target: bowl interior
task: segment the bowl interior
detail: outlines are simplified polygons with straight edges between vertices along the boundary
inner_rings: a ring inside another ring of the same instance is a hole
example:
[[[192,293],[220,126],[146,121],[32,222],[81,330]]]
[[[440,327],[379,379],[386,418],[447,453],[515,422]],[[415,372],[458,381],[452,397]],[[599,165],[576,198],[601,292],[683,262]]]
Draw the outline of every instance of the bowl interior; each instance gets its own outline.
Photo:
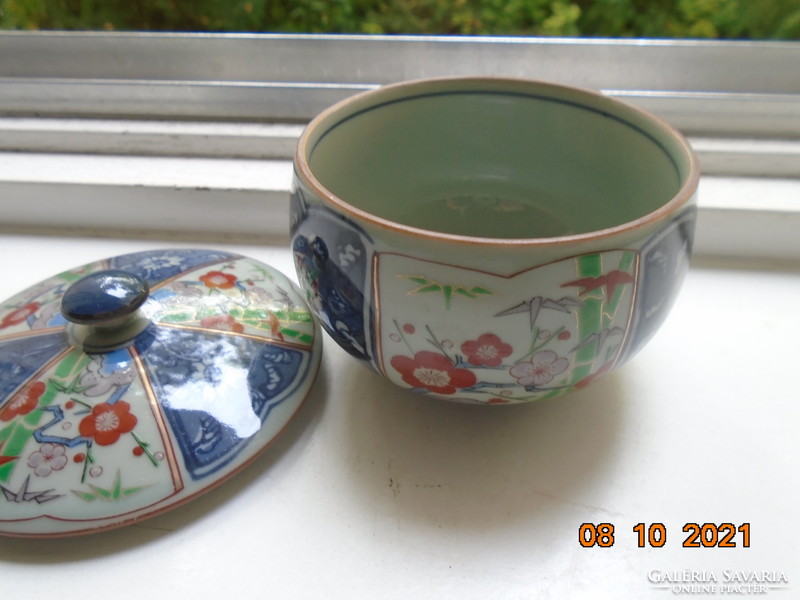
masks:
[[[463,85],[428,89],[413,87],[351,105],[350,111],[336,111],[322,122],[306,148],[309,167],[319,182],[342,201],[380,218],[422,229],[459,235],[498,238],[542,238],[590,232],[633,221],[659,208],[677,194],[687,176],[689,159],[671,130],[636,110],[598,95],[556,87],[519,86],[507,89],[494,85]]]

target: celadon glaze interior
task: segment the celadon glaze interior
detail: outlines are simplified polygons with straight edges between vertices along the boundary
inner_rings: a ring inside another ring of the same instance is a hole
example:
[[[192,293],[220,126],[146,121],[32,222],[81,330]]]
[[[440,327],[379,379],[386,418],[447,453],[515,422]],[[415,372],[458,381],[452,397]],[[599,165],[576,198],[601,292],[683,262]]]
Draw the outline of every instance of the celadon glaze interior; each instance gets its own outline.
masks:
[[[669,130],[638,111],[598,95],[556,86],[477,82],[425,87],[413,86],[354,105],[349,114],[337,111],[335,119],[322,120],[320,129],[306,149],[309,166],[319,183],[342,201],[379,218],[412,227],[457,235],[496,238],[541,238],[571,235],[605,229],[638,219],[658,209],[678,193],[689,171],[687,153]]]

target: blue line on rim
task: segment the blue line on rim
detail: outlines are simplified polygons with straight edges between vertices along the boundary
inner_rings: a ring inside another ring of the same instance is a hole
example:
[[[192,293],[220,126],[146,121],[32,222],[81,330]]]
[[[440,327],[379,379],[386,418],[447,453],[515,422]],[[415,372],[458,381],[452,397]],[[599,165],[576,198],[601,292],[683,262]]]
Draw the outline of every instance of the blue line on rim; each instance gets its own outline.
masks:
[[[329,128],[322,134],[308,153],[307,161],[310,163],[312,157],[318,146],[327,135],[350,120],[368,112],[403,102],[428,98],[453,95],[479,95],[512,96],[566,105],[581,109],[614,120],[634,130],[648,139],[662,151],[669,160],[678,176],[679,189],[685,184],[684,177],[681,177],[681,169],[666,147],[657,139],[645,130],[619,117],[608,112],[575,102],[541,95],[509,91],[477,90],[461,90],[423,93],[411,96],[407,96],[367,107],[342,119]]]

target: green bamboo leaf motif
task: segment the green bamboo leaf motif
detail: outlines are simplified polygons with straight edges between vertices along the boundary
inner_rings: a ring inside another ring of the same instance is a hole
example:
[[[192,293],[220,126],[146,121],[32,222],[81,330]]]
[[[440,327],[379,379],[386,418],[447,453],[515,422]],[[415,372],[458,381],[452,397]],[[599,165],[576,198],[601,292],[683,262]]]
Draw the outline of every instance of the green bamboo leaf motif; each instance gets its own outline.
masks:
[[[124,499],[143,490],[149,486],[145,485],[132,487],[125,487],[122,485],[120,472],[118,471],[111,489],[106,489],[92,484],[88,484],[91,492],[76,490],[71,490],[72,493],[83,500],[88,502],[96,500],[101,500],[110,502]]]
[[[83,401],[78,398],[72,397],[70,397],[70,400],[76,403],[81,405],[86,408],[91,410],[92,406],[86,402]]]
[[[424,293],[437,292],[442,291],[442,286],[434,283],[434,284],[425,285],[411,292],[415,294]]]
[[[121,477],[118,471],[115,479],[114,486],[112,492],[112,498],[116,500],[120,498],[122,494],[121,481]]]
[[[95,498],[106,501],[117,500],[119,495],[115,495],[113,489],[109,490],[90,484],[88,485],[94,494]]]
[[[457,284],[445,283],[429,279],[423,276],[415,276],[399,275],[398,277],[405,278],[419,286],[408,292],[408,295],[414,295],[428,293],[442,293],[445,302],[446,308],[450,308],[452,297],[456,295],[467,298],[474,299],[479,295],[492,295],[493,291],[481,286],[477,286],[469,287]]]
[[[92,502],[98,498],[93,494],[88,492],[82,492],[74,490],[71,490],[74,495],[87,502]]]
[[[132,436],[139,446],[144,454],[148,457],[152,464],[157,467],[159,464],[155,457],[152,453],[150,449],[150,443],[145,441],[138,436],[135,431],[131,431]]]
[[[453,287],[450,285],[444,285],[442,289],[444,295],[446,306],[449,310],[450,307],[451,299],[453,291]]]
[[[54,389],[59,392],[64,392],[68,390],[67,386],[56,380],[52,378],[48,379],[48,384],[54,388],[52,389]]]
[[[84,483],[89,469],[89,465],[95,462],[93,457],[92,448],[91,444],[87,445],[87,450],[83,465],[83,467],[81,479],[81,483]]]

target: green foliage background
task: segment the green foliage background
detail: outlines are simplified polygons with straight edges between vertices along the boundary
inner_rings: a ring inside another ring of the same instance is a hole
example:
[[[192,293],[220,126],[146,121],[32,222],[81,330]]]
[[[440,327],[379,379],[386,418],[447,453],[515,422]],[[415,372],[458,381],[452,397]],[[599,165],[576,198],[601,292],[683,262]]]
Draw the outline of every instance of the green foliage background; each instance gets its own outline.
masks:
[[[800,39],[800,0],[0,0],[0,29],[116,30],[405,34],[518,35],[685,38],[762,39]]]

